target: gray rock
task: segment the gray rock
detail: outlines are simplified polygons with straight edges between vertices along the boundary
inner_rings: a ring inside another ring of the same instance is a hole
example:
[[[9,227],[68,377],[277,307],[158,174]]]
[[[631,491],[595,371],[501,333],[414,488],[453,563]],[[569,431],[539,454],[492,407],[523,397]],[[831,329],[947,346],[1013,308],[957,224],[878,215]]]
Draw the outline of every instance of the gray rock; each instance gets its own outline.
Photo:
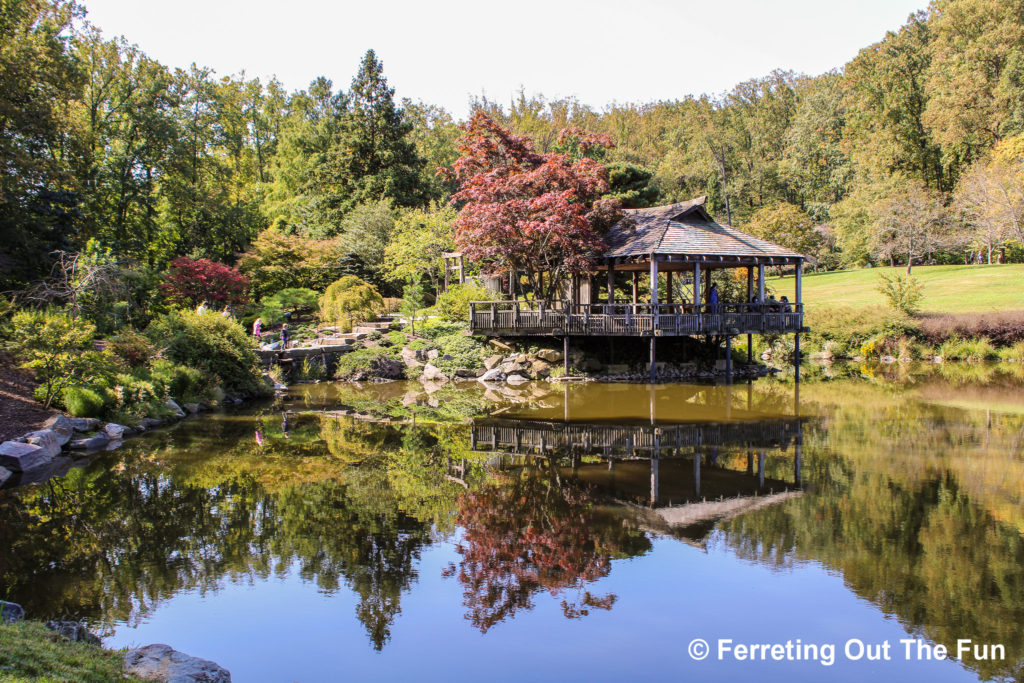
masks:
[[[454,375],[461,378],[476,378],[478,374],[478,371],[464,368],[460,368],[455,370]]]
[[[14,623],[24,618],[25,612],[23,608],[19,604],[0,600],[0,620],[1,620],[7,623]]]
[[[58,414],[50,418],[44,425],[45,428],[54,431],[60,438],[60,445],[63,446],[71,439],[74,431],[74,426],[71,420],[66,416]]]
[[[430,360],[434,360],[438,358],[440,354],[437,349],[432,349],[427,352],[426,357]]]
[[[185,403],[181,405],[188,413],[193,415],[197,414],[203,410],[202,405],[198,403]]]
[[[521,372],[525,370],[525,369],[522,365],[515,361],[508,361],[501,363],[497,368],[507,375]]]
[[[231,675],[227,670],[212,661],[194,657],[178,651],[165,644],[153,644],[127,651],[124,656],[125,672],[145,680],[173,683],[230,683]]]
[[[184,411],[172,398],[168,398],[165,403],[165,407],[177,418],[182,418],[186,417],[186,413]]]
[[[503,361],[503,356],[495,354],[488,357],[484,362],[484,366],[488,371],[496,367]]]
[[[514,385],[522,384],[530,381],[528,378],[518,374],[512,374],[507,377],[506,380],[507,383]]]
[[[3,467],[0,467],[0,486],[1,488],[12,475],[11,471]]]
[[[543,349],[536,353],[537,358],[552,363],[557,363],[563,360],[563,354],[559,351],[548,349]]]
[[[422,375],[421,376],[421,380],[425,381],[438,382],[442,383],[447,381],[448,377],[440,369],[429,363],[424,366]]]
[[[73,431],[80,432],[89,432],[98,429],[101,423],[97,418],[67,418],[73,427]]]
[[[69,447],[75,450],[97,450],[105,447],[111,440],[107,434],[101,432],[91,437],[73,440]]]
[[[401,351],[400,353],[403,363],[408,367],[418,367],[422,365],[418,359],[418,352],[414,350],[406,348]]]
[[[54,458],[41,447],[33,444],[8,441],[0,444],[0,465],[13,472],[23,472],[49,463]]]
[[[115,440],[123,439],[128,430],[125,426],[114,423],[109,423],[104,426],[103,431],[110,439]]]
[[[505,373],[498,368],[494,368],[489,370],[479,377],[477,381],[484,382],[500,382],[505,380]]]
[[[61,437],[57,432],[51,429],[45,429],[36,431],[24,435],[27,443],[38,446],[44,450],[49,458],[53,458],[60,454],[63,444]]]
[[[67,639],[74,642],[84,642],[90,644],[100,646],[101,642],[100,638],[89,632],[82,623],[73,621],[47,621],[46,627]]]
[[[162,426],[163,422],[161,420],[147,417],[142,419],[139,424],[140,429],[144,431],[150,430],[158,427]]]

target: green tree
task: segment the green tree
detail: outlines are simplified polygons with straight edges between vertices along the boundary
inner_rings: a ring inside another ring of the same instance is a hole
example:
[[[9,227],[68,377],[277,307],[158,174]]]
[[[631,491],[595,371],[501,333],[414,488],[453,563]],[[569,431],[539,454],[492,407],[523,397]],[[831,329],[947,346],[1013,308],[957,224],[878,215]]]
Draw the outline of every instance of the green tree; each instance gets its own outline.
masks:
[[[639,208],[657,205],[661,199],[661,192],[656,186],[652,185],[653,172],[639,165],[628,162],[612,162],[607,165],[608,173],[609,190],[604,196],[608,198],[617,199],[623,208]]]
[[[754,235],[776,243],[805,255],[816,256],[821,243],[821,235],[814,230],[814,221],[797,206],[783,202],[773,207],[761,209],[754,214],[746,228]]]
[[[429,208],[408,210],[400,214],[390,240],[385,248],[382,269],[384,277],[393,282],[428,280],[435,292],[440,291],[443,263],[442,254],[455,250],[453,221],[457,216],[455,209],[449,205],[434,205]]]
[[[415,335],[415,321],[418,314],[425,306],[425,297],[421,281],[414,281],[406,285],[403,289],[403,294],[400,312],[404,315],[409,316],[411,332]]]

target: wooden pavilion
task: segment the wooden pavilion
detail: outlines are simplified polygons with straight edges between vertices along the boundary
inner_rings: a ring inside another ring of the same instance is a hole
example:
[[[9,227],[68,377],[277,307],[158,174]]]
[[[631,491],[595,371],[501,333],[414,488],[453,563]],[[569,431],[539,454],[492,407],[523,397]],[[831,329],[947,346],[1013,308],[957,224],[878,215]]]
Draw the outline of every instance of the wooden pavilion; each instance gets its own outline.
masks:
[[[595,272],[560,284],[561,298],[552,304],[520,299],[510,278],[512,300],[472,302],[469,316],[472,333],[500,337],[533,336],[562,336],[567,349],[570,336],[650,337],[651,371],[654,377],[655,339],[660,336],[705,336],[725,339],[728,350],[733,336],[747,334],[749,351],[752,334],[794,333],[799,358],[799,335],[804,329],[801,277],[805,255],[716,222],[705,209],[706,196],[686,202],[626,211],[627,217],[611,228],[605,239],[609,249],[601,256]],[[715,304],[707,300],[714,271],[746,268],[746,295],[743,301],[721,301]],[[765,267],[792,266],[795,271],[795,300],[789,303],[765,299]],[[617,301],[615,288],[618,277],[632,278],[632,295],[629,300]],[[462,256],[448,253],[446,260],[446,283],[449,264],[457,265],[460,281],[464,279]],[[647,280],[649,300],[639,301],[641,277]],[[601,298],[597,280],[602,272],[606,274],[606,297]]]

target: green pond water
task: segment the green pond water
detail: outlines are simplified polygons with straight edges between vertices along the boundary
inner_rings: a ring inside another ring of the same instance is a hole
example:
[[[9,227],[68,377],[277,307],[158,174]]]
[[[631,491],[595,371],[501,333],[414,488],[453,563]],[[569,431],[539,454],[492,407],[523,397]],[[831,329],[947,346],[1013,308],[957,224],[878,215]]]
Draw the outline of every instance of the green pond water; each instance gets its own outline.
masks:
[[[727,386],[530,383],[514,389],[459,382],[428,395],[418,383],[299,385],[283,399],[192,419],[80,462],[58,478],[0,492],[0,597],[21,603],[32,618],[82,618],[113,648],[163,642],[226,666],[236,681],[656,679],[739,680],[1019,680],[1024,670],[1024,367],[1007,366],[846,366],[806,368],[799,384],[790,377]]]

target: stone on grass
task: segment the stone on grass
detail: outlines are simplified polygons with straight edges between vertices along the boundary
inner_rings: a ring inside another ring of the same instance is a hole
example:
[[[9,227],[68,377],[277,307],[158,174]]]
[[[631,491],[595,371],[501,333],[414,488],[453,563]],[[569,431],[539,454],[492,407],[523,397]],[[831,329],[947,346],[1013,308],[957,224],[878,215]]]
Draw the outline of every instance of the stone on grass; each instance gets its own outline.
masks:
[[[74,440],[71,443],[70,447],[75,450],[97,450],[105,447],[111,440],[107,434],[101,432],[91,437]]]
[[[57,432],[51,429],[46,429],[35,431],[24,435],[25,441],[30,444],[38,446],[44,450],[49,458],[53,458],[60,454],[63,444],[61,437]]]
[[[477,381],[484,382],[500,382],[505,379],[505,375],[499,368],[494,368],[489,370],[479,377]]]
[[[45,428],[54,431],[60,438],[60,445],[63,446],[71,439],[74,431],[74,426],[71,420],[66,416],[58,414],[50,418],[44,425]]]
[[[429,363],[424,366],[422,374],[420,379],[424,381],[430,381],[443,383],[447,381],[448,379],[444,372],[435,366]]]
[[[19,621],[24,618],[25,612],[23,608],[19,604],[0,600],[0,620],[6,623],[13,623]]]
[[[100,646],[101,642],[100,638],[88,631],[84,624],[74,621],[47,621],[46,627],[67,639],[74,642],[84,642],[90,644]]]
[[[93,418],[68,418],[75,432],[89,432],[98,429],[100,425],[100,420]]]
[[[171,398],[168,398],[165,403],[165,407],[177,418],[182,418],[186,417],[186,415],[182,408]]]
[[[0,444],[0,465],[13,472],[23,472],[49,463],[55,457],[48,454],[45,449],[33,444],[8,441]]]
[[[228,671],[214,662],[185,654],[175,650],[166,644],[153,644],[127,651],[124,656],[125,672],[144,680],[155,681],[164,681],[168,683],[230,683],[232,677]]]

